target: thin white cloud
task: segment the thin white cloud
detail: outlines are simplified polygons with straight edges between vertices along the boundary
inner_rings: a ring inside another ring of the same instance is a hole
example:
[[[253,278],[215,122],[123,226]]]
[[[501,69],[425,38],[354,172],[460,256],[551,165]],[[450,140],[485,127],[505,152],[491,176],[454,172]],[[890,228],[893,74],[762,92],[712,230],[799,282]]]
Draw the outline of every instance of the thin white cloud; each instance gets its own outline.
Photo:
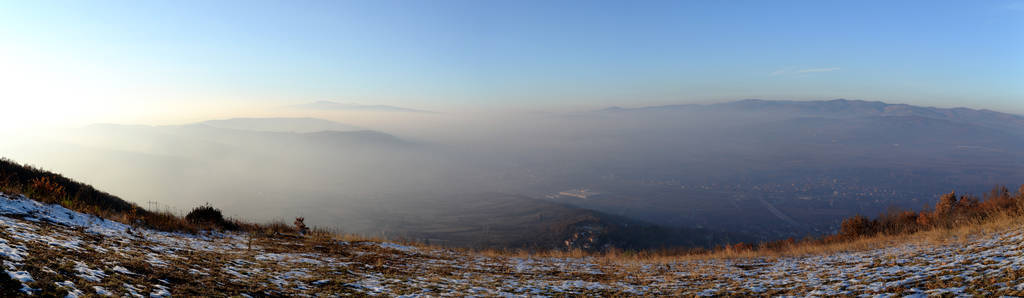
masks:
[[[771,76],[776,76],[794,74],[814,73],[825,72],[829,72],[841,70],[841,67],[814,68],[810,68],[800,69],[792,67],[784,68],[770,73]]]
[[[840,68],[838,67],[832,67],[828,68],[819,68],[803,69],[795,71],[798,73],[807,73],[824,72],[828,72],[840,70]]]

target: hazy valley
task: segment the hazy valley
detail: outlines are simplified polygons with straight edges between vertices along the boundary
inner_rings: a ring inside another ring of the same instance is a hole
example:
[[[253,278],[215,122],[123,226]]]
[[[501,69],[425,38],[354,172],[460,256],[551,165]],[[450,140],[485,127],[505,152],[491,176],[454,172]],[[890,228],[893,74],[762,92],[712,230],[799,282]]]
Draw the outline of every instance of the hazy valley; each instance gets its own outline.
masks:
[[[223,208],[232,216],[259,221],[292,216],[306,216],[311,224],[340,231],[394,239],[427,240],[452,246],[501,248],[562,247],[567,236],[582,231],[579,226],[625,227],[627,222],[661,227],[646,239],[607,241],[621,247],[657,247],[690,244],[706,247],[736,241],[752,242],[835,233],[841,219],[857,214],[875,215],[896,207],[915,211],[934,202],[938,194],[953,190],[980,194],[995,185],[1011,185],[1024,179],[1024,121],[1021,116],[968,109],[943,109],[850,100],[803,102],[747,100],[721,104],[618,108],[567,114],[531,114],[495,119],[463,119],[423,129],[419,135],[398,128],[399,134],[314,118],[241,118],[175,126],[92,125],[69,132],[4,144],[10,158],[60,171],[148,206],[180,211],[207,202]],[[463,123],[491,127],[492,133],[458,132]],[[445,133],[471,136],[456,140],[444,137]],[[534,126],[506,122],[519,117]],[[116,164],[116,171],[95,171]],[[429,114],[440,119],[459,115]],[[585,188],[585,197],[571,194]]]

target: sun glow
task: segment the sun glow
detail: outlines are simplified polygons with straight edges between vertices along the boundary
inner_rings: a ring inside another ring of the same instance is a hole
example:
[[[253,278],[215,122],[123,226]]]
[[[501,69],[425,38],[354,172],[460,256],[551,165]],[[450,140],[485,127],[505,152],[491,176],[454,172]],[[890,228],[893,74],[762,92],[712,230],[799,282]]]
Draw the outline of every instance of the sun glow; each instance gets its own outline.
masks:
[[[100,122],[134,124],[178,124],[251,113],[265,107],[257,104],[240,105],[237,101],[227,100],[215,96],[186,93],[188,88],[167,88],[160,86],[133,84],[132,79],[115,75],[102,68],[71,64],[53,60],[43,59],[39,56],[0,48],[0,109],[3,113],[0,117],[0,131],[10,132],[33,127],[56,127],[81,126]]]
[[[104,90],[85,76],[63,70],[52,65],[19,53],[11,53],[0,50],[0,105],[4,112],[0,120],[0,125],[8,129],[44,125],[65,125],[105,116],[118,111],[116,107],[95,104],[103,98]]]

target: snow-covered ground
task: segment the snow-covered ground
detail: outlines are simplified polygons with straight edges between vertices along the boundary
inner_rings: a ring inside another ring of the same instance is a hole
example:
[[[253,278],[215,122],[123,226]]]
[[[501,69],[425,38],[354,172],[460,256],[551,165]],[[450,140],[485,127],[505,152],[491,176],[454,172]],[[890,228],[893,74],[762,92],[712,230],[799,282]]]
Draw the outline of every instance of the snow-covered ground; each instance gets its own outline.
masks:
[[[22,293],[39,294],[57,289],[71,295],[157,296],[227,294],[248,296],[276,295],[361,294],[396,296],[474,295],[478,296],[607,295],[794,295],[833,296],[894,294],[899,296],[958,295],[1024,295],[1024,227],[974,237],[965,242],[942,245],[912,243],[866,251],[817,256],[784,258],[622,263],[588,258],[574,259],[487,257],[453,250],[429,249],[392,243],[320,241],[291,237],[252,237],[243,234],[205,233],[198,235],[159,232],[134,227],[15,196],[0,194],[0,254],[5,272],[22,285]]]

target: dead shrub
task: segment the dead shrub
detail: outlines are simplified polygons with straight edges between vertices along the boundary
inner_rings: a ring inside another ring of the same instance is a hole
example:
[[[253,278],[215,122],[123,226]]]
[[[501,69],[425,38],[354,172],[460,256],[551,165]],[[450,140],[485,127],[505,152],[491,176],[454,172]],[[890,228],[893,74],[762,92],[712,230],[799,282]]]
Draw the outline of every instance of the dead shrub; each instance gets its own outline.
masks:
[[[50,203],[60,202],[66,195],[64,187],[47,177],[39,177],[31,180],[31,190],[33,195],[37,197],[45,200]]]
[[[293,223],[296,228],[296,229],[300,235],[306,235],[309,231],[309,229],[304,222],[304,217],[297,217]]]
[[[733,245],[732,248],[735,251],[749,251],[753,250],[754,246],[751,244],[740,242]]]
[[[934,212],[935,217],[940,217],[947,216],[954,213],[954,211],[957,206],[957,197],[955,191],[947,194],[942,195],[939,200],[936,204]]]
[[[861,237],[875,234],[877,225],[877,223],[861,215],[856,215],[856,216],[843,220],[841,224],[839,235],[848,239],[855,239]]]
[[[236,230],[240,227],[231,221],[225,219],[220,209],[214,207],[207,203],[207,204],[193,208],[184,218],[191,224],[210,227],[214,227],[226,230]]]

